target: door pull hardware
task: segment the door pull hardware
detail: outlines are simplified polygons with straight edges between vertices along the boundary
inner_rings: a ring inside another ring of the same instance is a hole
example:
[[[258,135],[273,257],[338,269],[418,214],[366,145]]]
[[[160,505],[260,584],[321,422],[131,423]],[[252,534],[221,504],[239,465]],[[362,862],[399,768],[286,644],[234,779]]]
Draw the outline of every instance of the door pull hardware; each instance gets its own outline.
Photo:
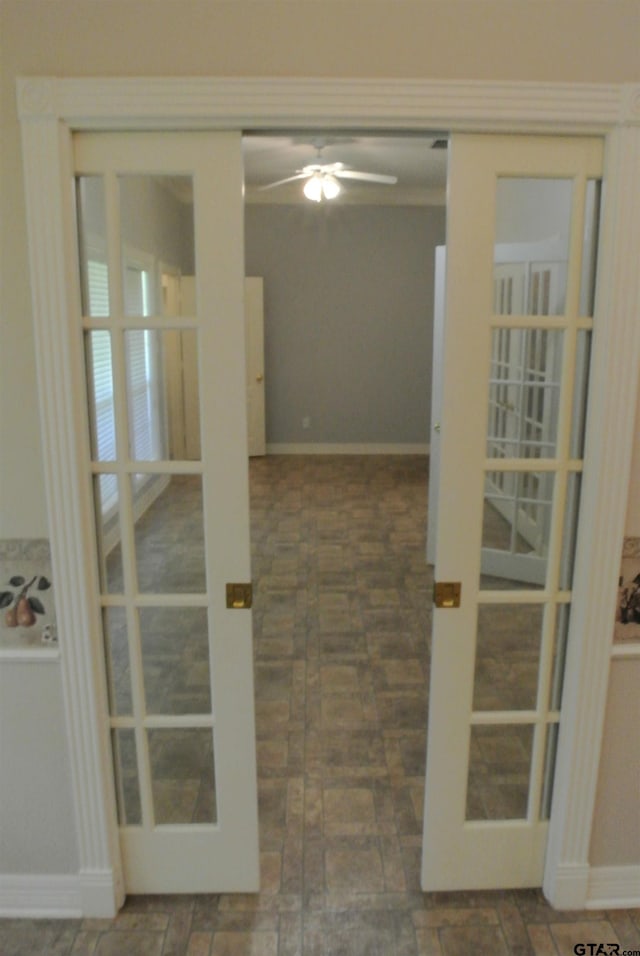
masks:
[[[228,609],[247,609],[252,607],[252,583],[226,583],[226,605]]]
[[[451,609],[460,607],[461,597],[461,582],[435,582],[434,587],[434,604],[436,608]]]
[[[262,383],[264,377],[262,374],[258,374],[256,377],[256,382],[258,383]]]
[[[438,434],[441,430],[441,426],[440,422],[436,422],[433,427],[434,427],[434,429]]]

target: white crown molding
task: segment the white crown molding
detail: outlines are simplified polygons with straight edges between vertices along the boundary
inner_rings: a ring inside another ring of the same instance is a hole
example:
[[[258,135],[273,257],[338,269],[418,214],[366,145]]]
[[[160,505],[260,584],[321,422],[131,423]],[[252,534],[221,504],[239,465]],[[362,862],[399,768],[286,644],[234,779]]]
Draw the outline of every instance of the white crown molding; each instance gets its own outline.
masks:
[[[640,84],[626,84],[621,89],[621,109],[619,121],[622,125],[640,125]]]
[[[21,120],[32,120],[55,115],[76,129],[111,128],[220,128],[241,124],[244,128],[289,127],[312,128],[328,124],[335,128],[439,129],[552,130],[561,127],[566,131],[601,132],[619,123],[640,123],[640,85],[473,81],[330,79],[288,78],[158,78],[80,78],[24,77],[18,79],[18,107]]]

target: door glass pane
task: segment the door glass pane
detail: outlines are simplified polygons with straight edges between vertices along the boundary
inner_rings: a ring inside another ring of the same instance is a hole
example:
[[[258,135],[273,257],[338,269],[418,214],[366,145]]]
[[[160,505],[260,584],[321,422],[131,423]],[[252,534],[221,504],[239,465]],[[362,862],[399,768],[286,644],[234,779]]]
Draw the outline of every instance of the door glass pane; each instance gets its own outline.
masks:
[[[94,476],[94,507],[96,519],[96,529],[101,587],[102,593],[123,593],[124,579],[120,541],[120,519],[118,485],[117,475],[108,473]]]
[[[209,714],[211,710],[209,658],[208,619],[206,608],[192,607],[179,607],[161,608],[142,608],[139,613],[142,661],[147,713],[176,715],[192,713]]]
[[[489,384],[489,403],[487,449],[487,457],[546,458],[555,457],[557,445],[557,430],[563,332],[540,329],[523,329],[495,328],[492,333],[492,348]]]
[[[527,813],[529,785],[533,740],[533,725],[472,725],[471,731],[466,813],[466,820],[496,820],[525,818]]]
[[[150,729],[148,735],[149,752],[155,823],[160,824],[215,823],[217,818],[213,745],[213,733],[210,728]]]
[[[543,606],[534,604],[494,605],[479,605],[478,615],[473,706],[474,711],[493,710],[504,711],[534,709],[536,704],[543,615]]]
[[[195,460],[200,458],[200,423],[197,336],[196,329],[173,329],[162,331],[155,329],[136,329],[124,332],[124,341],[130,456],[134,461],[180,460]]]
[[[545,746],[545,756],[543,772],[543,783],[541,795],[540,816],[540,820],[546,820],[550,818],[553,787],[555,772],[557,747],[559,728],[559,723],[548,723]]]
[[[571,588],[572,584],[575,561],[576,542],[578,526],[581,484],[581,472],[568,473],[567,480],[567,491],[564,520],[563,536],[558,586],[562,590]]]
[[[582,255],[582,264],[580,298],[580,314],[584,317],[594,317],[595,287],[600,213],[602,189],[600,180],[589,180],[586,186],[585,209],[585,222]]]
[[[82,311],[84,316],[92,318],[107,318],[110,312],[109,293],[109,275],[107,257],[106,224],[104,180],[99,176],[83,176],[76,179],[76,192]]]
[[[173,329],[162,333],[162,363],[167,413],[167,427],[168,457],[173,460],[201,460],[199,383],[198,360],[199,349],[198,342],[198,333],[196,329]]]
[[[129,651],[125,608],[117,607],[111,607],[103,609],[103,627],[104,649],[110,712],[111,716],[127,716],[133,714]]]
[[[591,352],[592,332],[585,330],[580,330],[577,334],[575,362],[575,374],[571,432],[569,453],[571,458],[582,459],[584,454],[584,442],[586,422],[588,387]]]
[[[116,437],[111,339],[111,332],[104,330],[98,330],[86,333],[85,339],[89,412],[91,431],[91,453],[93,461],[114,461],[116,457]]]
[[[137,754],[135,734],[134,729],[116,729],[111,732],[112,748],[118,817],[120,826],[142,824],[142,815],[137,765]]]
[[[168,458],[165,412],[166,406],[164,389],[162,333],[151,329],[138,329],[125,332],[124,340],[125,350],[130,455],[133,460],[146,461]]]
[[[545,585],[554,479],[553,472],[536,472],[497,471],[486,473],[482,536],[481,587],[487,589],[520,586],[537,588]]]
[[[560,710],[561,706],[566,657],[570,615],[570,604],[558,604],[556,614],[556,622],[554,638],[553,664],[549,698],[549,711],[555,711]]]
[[[572,190],[572,181],[567,179],[548,179],[499,177],[496,191],[496,227],[494,253],[494,309],[497,314],[561,315],[565,310]]]
[[[134,317],[157,315],[195,315],[195,252],[192,178],[188,176],[119,175],[123,297],[126,315]]]
[[[167,475],[146,473],[131,476],[131,485],[135,524],[134,532],[139,592],[166,593],[202,593],[206,592],[203,512],[202,479],[199,475]]]

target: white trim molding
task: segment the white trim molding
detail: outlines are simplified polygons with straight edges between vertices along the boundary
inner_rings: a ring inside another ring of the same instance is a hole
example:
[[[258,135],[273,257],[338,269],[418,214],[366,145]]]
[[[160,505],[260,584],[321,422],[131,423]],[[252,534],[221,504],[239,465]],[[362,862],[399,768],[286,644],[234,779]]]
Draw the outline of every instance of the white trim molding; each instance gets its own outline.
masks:
[[[586,909],[630,908],[640,908],[640,865],[623,865],[621,866],[605,866],[593,867],[590,872],[587,893]]]
[[[124,896],[106,724],[105,684],[98,642],[99,627],[91,521],[91,488],[82,464],[88,458],[86,412],[74,397],[83,393],[81,345],[69,317],[79,316],[75,232],[68,188],[72,178],[71,137],[75,130],[289,129],[440,130],[604,135],[606,143],[605,206],[600,256],[583,505],[588,520],[581,523],[569,654],[544,888],[554,906],[584,906],[589,892],[589,847],[606,697],[620,547],[624,530],[640,349],[640,100],[640,85],[279,78],[27,78],[18,79],[17,93],[22,132],[33,309],[53,572],[56,582],[60,653],[81,874],[97,874],[95,892],[79,892],[81,915],[113,915]],[[59,899],[70,906],[71,882]]]
[[[161,127],[169,120],[173,128],[291,127],[316,128],[326,125],[365,129],[382,123],[387,129],[572,131],[603,132],[620,123],[640,122],[639,85],[549,83],[494,81],[459,81],[296,78],[155,77],[87,78],[26,77],[17,79],[20,118],[63,118],[77,129],[116,128],[145,129]]]
[[[74,874],[64,875],[16,875],[0,875],[0,918],[79,918],[83,916],[82,896],[78,876]]]
[[[267,447],[267,454],[276,455],[428,455],[430,446],[425,443],[269,443]]]
[[[89,914],[97,918],[113,916],[113,898],[112,873],[102,872],[71,874],[14,874],[0,875],[0,918],[64,918],[69,919],[80,918]]]
[[[633,443],[640,348],[640,285],[637,264],[640,259],[640,125],[617,128],[609,134],[605,163],[605,195],[601,233],[584,474],[580,511],[590,518],[579,523],[570,630],[544,888],[548,898],[559,908],[572,908],[586,901],[586,884],[582,875],[574,885],[568,874],[580,873],[588,862],[609,676],[621,544],[623,540]],[[627,445],[620,441],[620,436],[627,436]]]

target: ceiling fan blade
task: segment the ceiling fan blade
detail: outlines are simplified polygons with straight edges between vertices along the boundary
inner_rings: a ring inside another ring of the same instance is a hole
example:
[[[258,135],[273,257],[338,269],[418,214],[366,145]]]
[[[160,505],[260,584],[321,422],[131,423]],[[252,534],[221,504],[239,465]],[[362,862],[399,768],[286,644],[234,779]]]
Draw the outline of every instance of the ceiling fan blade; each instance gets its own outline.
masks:
[[[258,191],[266,190],[282,185],[286,183],[305,178],[307,178],[310,174],[306,172],[302,172],[295,175],[258,187]]]
[[[397,183],[397,177],[383,174],[371,173],[345,169],[335,170],[334,175],[339,178],[358,180],[384,184],[388,184],[392,185]]]

